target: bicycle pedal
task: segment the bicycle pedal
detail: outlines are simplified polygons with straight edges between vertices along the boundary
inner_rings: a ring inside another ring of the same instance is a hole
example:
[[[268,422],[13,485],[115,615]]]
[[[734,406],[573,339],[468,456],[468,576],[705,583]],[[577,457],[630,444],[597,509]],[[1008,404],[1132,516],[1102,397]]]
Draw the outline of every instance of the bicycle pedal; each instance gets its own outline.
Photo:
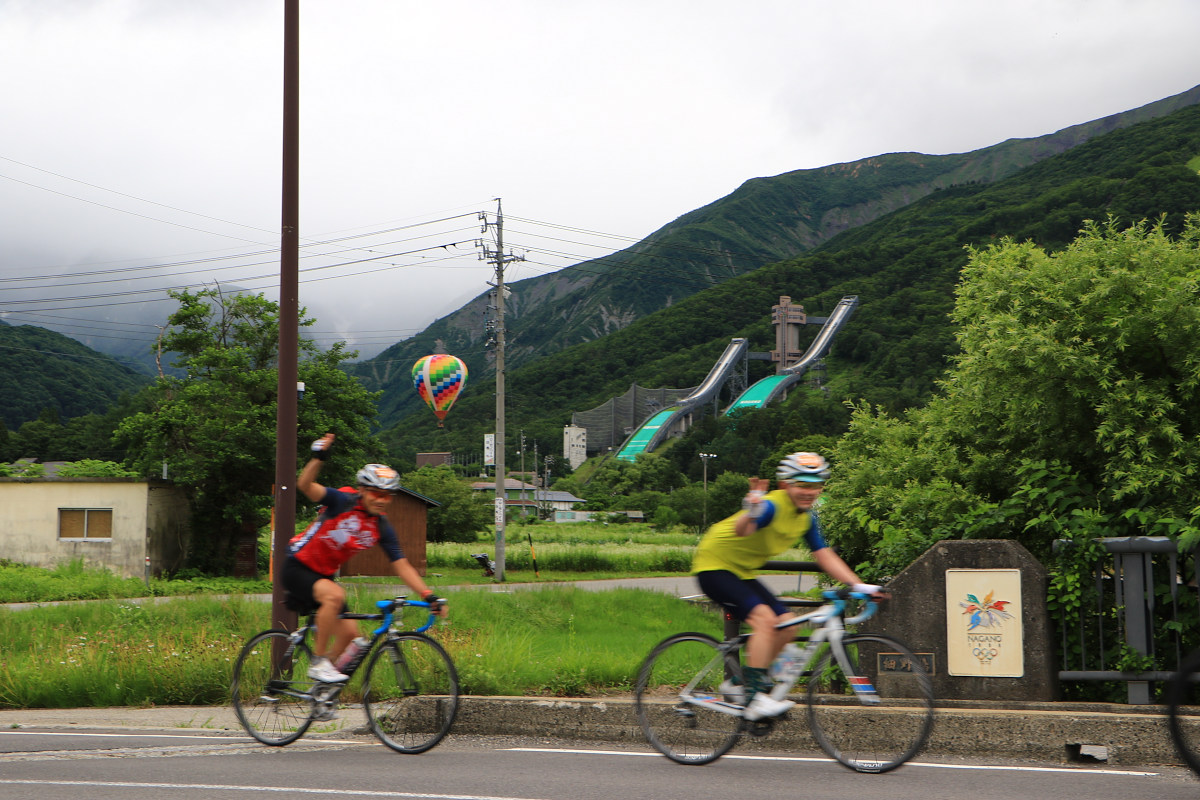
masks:
[[[747,723],[747,730],[750,735],[757,738],[761,738],[766,736],[772,732],[775,723],[777,719],[782,719],[786,717],[786,712],[782,717],[774,718],[768,718]]]

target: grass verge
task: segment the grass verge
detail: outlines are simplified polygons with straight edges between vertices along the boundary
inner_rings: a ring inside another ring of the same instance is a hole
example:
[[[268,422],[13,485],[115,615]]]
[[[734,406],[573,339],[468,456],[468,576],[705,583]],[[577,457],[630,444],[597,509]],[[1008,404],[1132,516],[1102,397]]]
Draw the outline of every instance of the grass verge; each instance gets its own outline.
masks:
[[[0,656],[0,708],[54,708],[227,703],[232,667],[245,639],[268,626],[268,605],[255,599],[191,597],[144,605],[114,601],[18,610],[0,609],[0,636],[6,645]],[[629,589],[596,592],[570,587],[551,587],[504,593],[466,591],[450,594],[452,617],[432,633],[445,646],[458,667],[464,694],[534,696],[598,696],[629,693],[638,665],[656,642],[680,630],[701,630],[720,636],[720,617],[713,611],[662,593]],[[353,607],[366,609],[379,593],[352,585]],[[362,676],[356,676],[347,695],[352,699]]]

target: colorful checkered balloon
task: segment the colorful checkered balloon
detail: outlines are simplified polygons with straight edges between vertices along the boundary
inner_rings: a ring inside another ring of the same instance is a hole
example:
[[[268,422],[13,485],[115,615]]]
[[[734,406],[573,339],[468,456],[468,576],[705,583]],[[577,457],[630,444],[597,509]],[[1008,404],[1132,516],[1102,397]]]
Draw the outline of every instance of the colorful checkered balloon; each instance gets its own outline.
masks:
[[[444,417],[454,403],[466,382],[468,371],[466,365],[457,357],[444,354],[432,354],[419,359],[412,368],[414,386],[423,400],[429,405],[438,419],[438,426],[442,428]]]

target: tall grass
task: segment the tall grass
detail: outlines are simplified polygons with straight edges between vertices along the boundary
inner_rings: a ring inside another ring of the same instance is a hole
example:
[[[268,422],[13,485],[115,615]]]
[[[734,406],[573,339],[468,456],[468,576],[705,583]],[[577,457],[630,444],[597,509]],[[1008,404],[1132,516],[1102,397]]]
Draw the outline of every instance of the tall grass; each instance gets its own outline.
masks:
[[[532,570],[535,553],[538,571],[578,573],[597,573],[656,575],[689,573],[698,538],[695,534],[683,532],[659,532],[647,525],[587,523],[522,525],[518,523],[506,528],[505,547],[505,567],[514,570]],[[494,556],[494,534],[484,534],[474,543],[431,543],[427,545],[427,564],[432,571],[474,565],[473,555],[482,551]],[[806,551],[795,549],[781,555],[781,559],[807,559]]]
[[[258,600],[192,597],[143,606],[117,601],[0,611],[0,708],[127,706],[227,703],[232,667],[245,639],[268,626],[269,606]],[[567,586],[509,593],[466,591],[450,594],[451,618],[431,631],[456,661],[464,694],[586,696],[629,692],[638,665],[655,642],[676,631],[699,629],[720,636],[719,615],[673,597],[643,590],[586,591]],[[365,610],[377,596],[350,586],[353,607]],[[353,697],[362,676],[356,676],[346,696]]]
[[[612,572],[630,574],[686,574],[690,571],[693,552],[692,548],[652,545],[624,545],[617,547],[610,544],[535,544],[533,554],[527,542],[506,544],[505,561],[507,568],[518,570],[531,570],[535,553],[538,570],[573,572]],[[467,544],[447,543],[435,543],[427,546],[427,566],[433,570],[475,563],[472,554],[489,549],[482,543]]]
[[[106,601],[14,611],[0,608],[0,639],[6,643],[0,654],[0,707],[64,707],[218,703],[227,698],[230,670],[243,641],[253,630],[263,627],[265,603],[207,598],[174,600],[160,605],[139,606],[119,601]]]
[[[170,596],[212,593],[269,593],[272,587],[267,581],[209,577],[190,579],[151,579],[149,586],[141,579],[120,577],[105,568],[86,565],[81,559],[65,562],[51,569],[36,567],[0,559],[0,603],[39,602],[70,600],[134,598],[150,596]]]

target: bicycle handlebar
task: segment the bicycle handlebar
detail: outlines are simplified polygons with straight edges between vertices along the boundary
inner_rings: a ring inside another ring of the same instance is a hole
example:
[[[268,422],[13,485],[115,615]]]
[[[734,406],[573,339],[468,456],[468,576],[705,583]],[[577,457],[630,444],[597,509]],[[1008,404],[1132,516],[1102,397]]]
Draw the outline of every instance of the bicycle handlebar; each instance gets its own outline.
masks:
[[[848,625],[860,623],[872,617],[878,610],[878,602],[873,595],[853,591],[845,586],[838,589],[822,591],[822,596],[826,599],[832,601],[835,607],[835,613],[844,616],[843,622]],[[844,617],[846,605],[846,601],[852,599],[865,601],[864,605],[858,614],[852,617]]]
[[[381,625],[372,634],[377,635],[385,631],[391,626],[395,609],[407,606],[430,608],[431,604],[425,601],[415,600],[409,600],[401,595],[393,599],[377,601],[376,605],[383,613]],[[419,633],[425,632],[435,624],[437,619],[437,613],[431,612],[426,623],[414,630]]]

